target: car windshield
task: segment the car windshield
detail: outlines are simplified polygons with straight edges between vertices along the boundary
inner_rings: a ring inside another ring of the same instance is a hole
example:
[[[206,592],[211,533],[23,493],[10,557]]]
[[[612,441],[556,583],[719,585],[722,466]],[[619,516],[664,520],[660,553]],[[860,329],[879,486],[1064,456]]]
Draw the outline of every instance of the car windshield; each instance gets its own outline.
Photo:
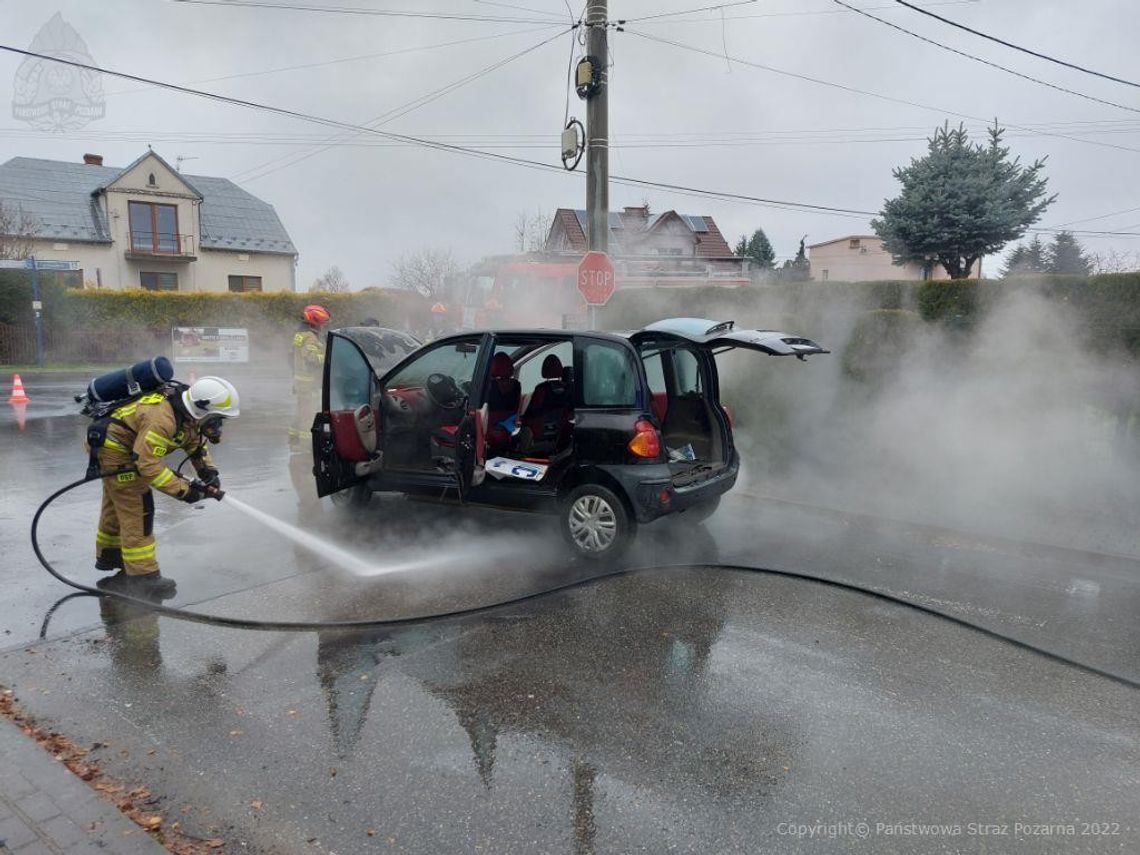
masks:
[[[1140,853],[1140,0],[11,0],[0,12],[0,854],[93,852],[412,855]]]

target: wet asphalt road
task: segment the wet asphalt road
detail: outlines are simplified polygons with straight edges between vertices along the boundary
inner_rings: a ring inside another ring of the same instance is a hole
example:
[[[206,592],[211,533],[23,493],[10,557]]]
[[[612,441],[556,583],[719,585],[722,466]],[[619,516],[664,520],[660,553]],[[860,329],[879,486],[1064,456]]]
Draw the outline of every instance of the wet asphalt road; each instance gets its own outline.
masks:
[[[118,610],[86,596],[61,605],[38,640],[46,614],[67,589],[38,569],[26,538],[33,507],[55,487],[82,475],[81,421],[66,415],[75,377],[24,378],[33,399],[22,433],[6,405],[0,416],[0,548],[0,679],[30,712],[83,744],[106,743],[95,755],[110,774],[146,784],[192,835],[225,837],[228,851],[277,852],[815,852],[1126,852],[1140,850],[1140,717],[1135,691],[906,608],[849,592],[768,575],[707,569],[715,561],[790,569],[846,580],[934,607],[1102,668],[1140,679],[1140,561],[1029,545],[877,520],[780,501],[757,486],[734,495],[704,529],[646,527],[630,561],[641,566],[696,562],[697,569],[653,571],[603,581],[486,616],[388,631],[279,633],[222,629]],[[326,507],[311,527],[359,551],[391,561],[427,561],[424,570],[354,579],[220,503],[196,509],[158,497],[159,557],[180,588],[174,604],[222,615],[287,620],[400,617],[504,599],[592,575],[598,569],[566,560],[551,522],[523,515],[382,500],[354,515]],[[232,495],[290,521],[299,519],[284,440],[285,385],[270,377],[238,378],[244,414],[217,455]],[[62,571],[88,583],[98,490],[92,485],[63,498],[44,521],[43,546]]]

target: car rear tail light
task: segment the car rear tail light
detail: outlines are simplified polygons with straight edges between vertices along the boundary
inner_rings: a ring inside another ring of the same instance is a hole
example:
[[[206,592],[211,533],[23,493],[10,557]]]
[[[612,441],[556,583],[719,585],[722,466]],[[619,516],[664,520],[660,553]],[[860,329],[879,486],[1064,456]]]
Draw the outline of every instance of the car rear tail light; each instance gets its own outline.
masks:
[[[648,459],[657,459],[661,453],[661,444],[659,435],[655,427],[648,420],[640,419],[635,423],[635,434],[628,444],[628,449],[636,456]]]

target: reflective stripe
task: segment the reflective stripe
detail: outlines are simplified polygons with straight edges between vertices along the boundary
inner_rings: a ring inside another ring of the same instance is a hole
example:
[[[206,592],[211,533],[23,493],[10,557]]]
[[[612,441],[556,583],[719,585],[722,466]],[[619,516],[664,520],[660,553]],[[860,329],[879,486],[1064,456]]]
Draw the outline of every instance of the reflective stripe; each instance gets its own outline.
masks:
[[[125,473],[121,473],[116,476],[116,481],[120,483],[126,483],[133,482],[136,478],[136,472],[127,472]]]
[[[160,474],[150,481],[151,485],[157,488],[161,488],[170,482],[175,476],[174,471],[169,468],[164,468]]]
[[[115,410],[112,414],[112,418],[123,418],[134,414],[137,409],[137,403],[130,403]]]
[[[298,332],[294,336],[293,341],[294,347],[301,347],[304,342],[304,338],[305,338],[303,333]]]
[[[132,562],[155,558],[156,552],[156,544],[152,543],[147,545],[138,547],[122,547],[122,556],[125,561]]]
[[[165,398],[164,394],[157,392],[144,395],[138,399],[138,403],[150,404],[162,402]]]
[[[117,441],[108,436],[104,441],[104,447],[109,448],[127,453],[129,453],[130,449]]]
[[[96,535],[96,544],[102,546],[121,546],[121,536],[106,533],[101,530],[97,530]]]

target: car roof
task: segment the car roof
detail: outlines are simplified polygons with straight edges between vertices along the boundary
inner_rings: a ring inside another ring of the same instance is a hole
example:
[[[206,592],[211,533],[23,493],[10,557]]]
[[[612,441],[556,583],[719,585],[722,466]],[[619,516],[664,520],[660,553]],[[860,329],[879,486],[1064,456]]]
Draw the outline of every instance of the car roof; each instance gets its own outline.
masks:
[[[511,329],[483,329],[455,332],[434,340],[430,344],[435,344],[453,339],[457,339],[490,334],[499,337],[509,336],[559,338],[568,339],[572,337],[589,337],[620,342],[629,336],[625,333],[582,330],[568,330],[544,328],[522,329],[509,328]]]

